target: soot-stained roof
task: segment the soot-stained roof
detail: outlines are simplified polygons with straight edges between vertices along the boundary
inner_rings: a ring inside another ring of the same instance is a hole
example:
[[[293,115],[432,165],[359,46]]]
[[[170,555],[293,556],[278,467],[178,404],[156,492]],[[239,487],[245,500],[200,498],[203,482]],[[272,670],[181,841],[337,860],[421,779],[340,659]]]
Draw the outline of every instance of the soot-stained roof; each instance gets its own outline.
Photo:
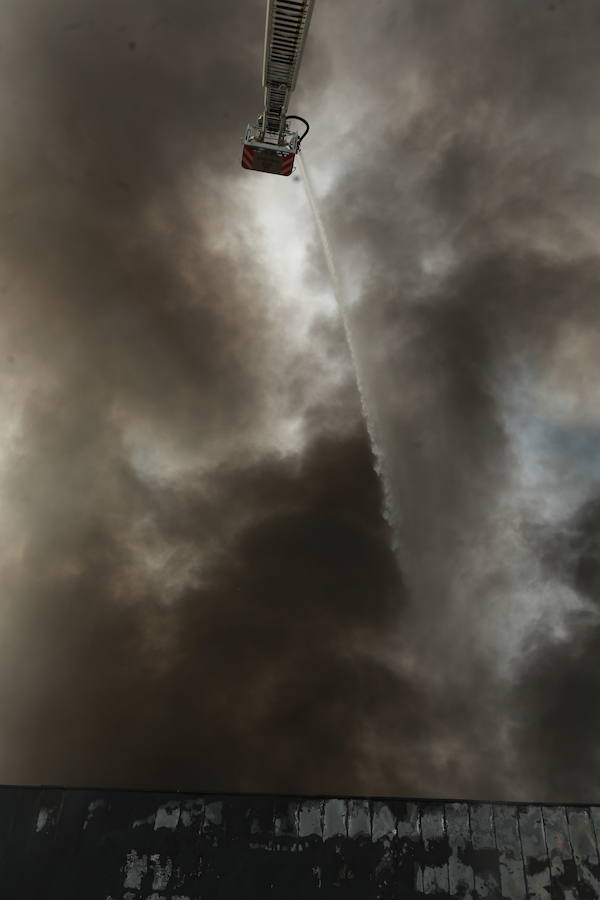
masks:
[[[599,862],[600,806],[522,805],[455,801],[197,794],[24,787],[0,787],[0,896],[22,900],[204,900],[208,898],[323,898],[342,892],[346,898],[414,898],[424,896],[443,898],[576,898],[586,900],[600,897],[600,867]]]

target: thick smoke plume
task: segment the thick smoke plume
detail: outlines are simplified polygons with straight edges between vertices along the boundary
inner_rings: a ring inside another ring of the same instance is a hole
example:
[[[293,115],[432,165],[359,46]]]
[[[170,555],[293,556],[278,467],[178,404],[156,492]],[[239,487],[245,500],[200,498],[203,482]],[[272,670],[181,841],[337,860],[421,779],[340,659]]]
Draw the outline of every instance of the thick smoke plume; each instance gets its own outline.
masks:
[[[311,298],[329,289],[315,234],[293,178],[272,186],[239,168],[240,132],[259,108],[263,2],[8,0],[2,9],[2,326],[0,340],[2,599],[0,706],[4,726],[0,778],[10,782],[584,800],[597,800],[598,504],[598,258],[597,11],[594,3],[453,3],[329,0],[316,10],[295,107],[311,114],[311,162],[352,306],[352,328],[370,406],[376,415],[397,530],[391,535],[339,321]],[[290,204],[289,227],[269,250],[261,230],[269,192]],[[297,284],[282,281],[290,248],[304,242],[309,255]]]
[[[333,48],[331,83],[356,85],[340,142],[344,165],[328,194],[329,218],[354,300],[353,334],[367,381],[367,401],[377,417],[384,460],[393,497],[407,601],[393,663],[399,671],[418,671],[420,686],[449,710],[431,724],[430,751],[438,743],[456,763],[471,757],[472,786],[484,760],[496,769],[485,790],[511,797],[593,797],[599,792],[595,740],[600,722],[588,697],[596,690],[600,671],[593,663],[598,625],[596,579],[596,519],[585,511],[598,497],[598,420],[594,387],[598,382],[598,291],[600,287],[597,146],[598,63],[593,37],[600,19],[594,4],[440,4],[429,2],[388,5]],[[493,702],[492,725],[502,761],[475,743],[452,706],[458,696],[470,705],[475,723],[485,702]],[[570,765],[574,734],[590,753],[583,767]],[[324,120],[334,107],[333,88],[323,104]],[[334,8],[330,7],[324,34],[333,28]],[[442,776],[453,794],[460,780]],[[562,540],[575,527],[577,540]],[[445,740],[450,713],[456,717]],[[361,16],[358,2],[349,19]],[[543,679],[552,670],[552,687]]]

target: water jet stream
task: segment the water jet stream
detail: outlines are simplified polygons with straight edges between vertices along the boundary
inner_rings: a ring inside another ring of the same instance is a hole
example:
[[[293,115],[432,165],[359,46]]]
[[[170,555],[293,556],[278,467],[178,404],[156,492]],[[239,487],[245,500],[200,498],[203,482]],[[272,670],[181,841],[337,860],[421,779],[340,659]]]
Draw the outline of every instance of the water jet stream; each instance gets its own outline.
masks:
[[[353,339],[349,312],[324,222],[319,209],[316,196],[303,153],[298,155],[307,197],[311,208],[331,281],[334,295],[342,323],[359,397],[362,415],[366,426],[374,463],[374,468],[382,486],[384,505],[383,514],[390,527],[395,550],[397,537],[391,494],[387,482],[382,449],[378,442],[376,426],[368,407],[362,374]]]

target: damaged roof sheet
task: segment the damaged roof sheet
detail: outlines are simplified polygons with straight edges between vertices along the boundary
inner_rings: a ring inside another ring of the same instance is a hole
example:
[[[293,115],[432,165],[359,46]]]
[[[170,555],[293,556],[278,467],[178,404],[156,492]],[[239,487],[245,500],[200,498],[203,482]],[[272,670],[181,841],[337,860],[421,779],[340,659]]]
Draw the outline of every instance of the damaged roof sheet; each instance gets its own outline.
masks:
[[[286,797],[270,795],[210,795],[75,789],[0,787],[0,896],[28,900],[197,900],[201,898],[318,898],[341,892],[348,898],[486,898],[587,900],[600,897],[600,867],[599,863],[600,807],[364,798]]]

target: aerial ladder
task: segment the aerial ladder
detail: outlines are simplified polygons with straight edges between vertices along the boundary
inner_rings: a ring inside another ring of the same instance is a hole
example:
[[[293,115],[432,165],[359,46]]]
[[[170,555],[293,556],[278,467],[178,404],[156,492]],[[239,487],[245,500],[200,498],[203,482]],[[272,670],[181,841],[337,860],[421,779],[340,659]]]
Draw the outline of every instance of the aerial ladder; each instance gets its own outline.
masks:
[[[287,115],[290,96],[295,87],[314,6],[316,0],[268,0],[267,7],[263,67],[264,109],[255,124],[249,124],[245,134],[242,158],[242,168],[286,176],[292,174],[296,153],[300,152],[300,146],[310,127],[303,117]],[[299,120],[306,126],[302,136],[287,127],[289,120]]]

